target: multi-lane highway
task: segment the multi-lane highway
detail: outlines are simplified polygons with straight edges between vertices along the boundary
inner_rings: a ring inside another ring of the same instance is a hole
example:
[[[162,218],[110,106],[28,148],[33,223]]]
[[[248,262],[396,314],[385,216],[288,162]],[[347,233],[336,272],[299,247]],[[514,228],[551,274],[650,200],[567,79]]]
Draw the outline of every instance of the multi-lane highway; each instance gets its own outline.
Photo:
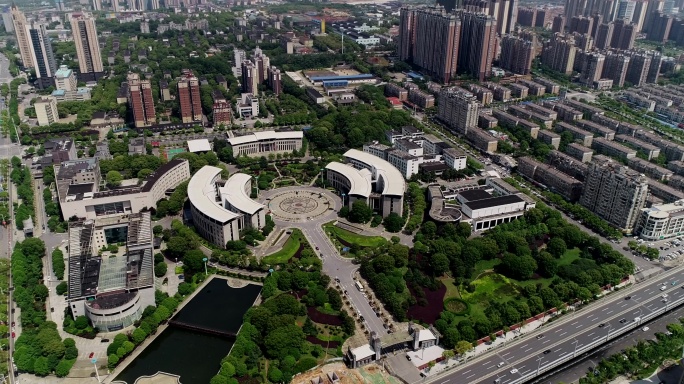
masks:
[[[565,317],[495,351],[452,370],[432,378],[427,381],[442,384],[479,383],[489,383],[510,384],[523,383],[546,371],[630,330],[642,327],[642,322],[653,318],[681,304],[684,300],[684,268],[680,267],[672,270],[650,280],[615,293],[595,305]]]

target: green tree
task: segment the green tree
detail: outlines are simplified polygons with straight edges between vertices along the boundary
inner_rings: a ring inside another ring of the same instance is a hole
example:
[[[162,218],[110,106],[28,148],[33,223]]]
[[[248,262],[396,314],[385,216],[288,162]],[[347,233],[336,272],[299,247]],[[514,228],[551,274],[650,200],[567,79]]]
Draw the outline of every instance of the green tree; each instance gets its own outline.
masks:
[[[373,213],[372,209],[365,202],[361,200],[356,200],[353,204],[348,216],[349,220],[356,223],[367,223],[372,219]]]
[[[384,218],[383,223],[384,226],[387,231],[395,233],[401,231],[404,224],[404,218],[396,213],[397,212],[393,212]]]
[[[110,369],[114,369],[117,365],[119,361],[119,359],[117,355],[115,354],[110,354],[108,357],[108,366]]]
[[[160,262],[155,265],[154,272],[156,277],[162,277],[166,275],[168,267],[166,263],[164,262]]]
[[[37,376],[44,377],[50,374],[49,362],[47,357],[43,356],[39,357],[35,360],[34,367],[33,371]]]
[[[558,237],[554,237],[548,242],[547,247],[547,251],[555,257],[559,258],[567,251],[567,247],[565,242],[562,238]]]
[[[137,345],[141,344],[145,339],[148,336],[146,332],[139,328],[136,328],[131,335],[132,337],[133,342]]]
[[[464,354],[471,350],[473,347],[471,343],[467,341],[463,340],[456,342],[455,350],[459,355],[463,355]]]
[[[123,179],[123,178],[120,172],[114,170],[110,171],[106,174],[106,182],[108,186],[112,187],[116,187],[120,186]]]

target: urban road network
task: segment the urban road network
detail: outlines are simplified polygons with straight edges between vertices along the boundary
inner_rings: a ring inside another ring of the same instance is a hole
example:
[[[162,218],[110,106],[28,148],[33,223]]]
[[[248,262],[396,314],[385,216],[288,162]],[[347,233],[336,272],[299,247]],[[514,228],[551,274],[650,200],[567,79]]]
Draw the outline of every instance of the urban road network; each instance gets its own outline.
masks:
[[[584,353],[605,342],[631,330],[643,327],[645,323],[684,302],[684,268],[678,267],[659,276],[604,298],[593,306],[574,314],[567,315],[553,323],[543,327],[521,339],[479,358],[475,358],[472,363],[463,365],[427,380],[427,382],[442,384],[481,383],[515,384],[525,382]]]

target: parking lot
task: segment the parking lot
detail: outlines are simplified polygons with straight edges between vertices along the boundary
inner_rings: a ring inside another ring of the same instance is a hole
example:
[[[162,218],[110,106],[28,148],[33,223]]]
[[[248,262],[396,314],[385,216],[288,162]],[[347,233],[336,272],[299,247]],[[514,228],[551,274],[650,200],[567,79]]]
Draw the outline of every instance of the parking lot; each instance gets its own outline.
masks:
[[[680,259],[684,254],[684,242],[682,241],[683,237],[681,236],[673,239],[656,242],[649,243],[645,242],[641,243],[651,247],[656,247],[660,252],[659,261],[664,262],[664,261]]]

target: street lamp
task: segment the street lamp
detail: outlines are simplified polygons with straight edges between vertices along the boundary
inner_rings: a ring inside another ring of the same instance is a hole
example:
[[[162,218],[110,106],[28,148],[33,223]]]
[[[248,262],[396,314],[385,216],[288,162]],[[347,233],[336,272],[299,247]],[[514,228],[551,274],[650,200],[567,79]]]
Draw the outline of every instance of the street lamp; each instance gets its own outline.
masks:
[[[320,169],[321,173],[321,179],[323,184],[323,188],[325,188],[325,187],[324,170],[326,169],[322,168]]]
[[[97,359],[96,358],[92,358],[91,361],[94,365],[96,375],[98,384],[99,383],[101,383],[101,378],[100,380],[99,374],[96,363],[97,363]]]
[[[346,194],[344,193],[341,194],[342,198],[342,205],[344,208],[345,204],[345,198]]]
[[[540,371],[541,361],[543,360],[543,356],[539,356],[537,360],[538,361],[538,365],[537,374],[535,375],[539,376]]]
[[[259,192],[258,186],[258,182],[259,176],[257,176],[259,175],[255,176],[256,182],[256,191],[257,197]]]
[[[205,270],[205,275],[207,275],[208,274],[207,269],[207,263],[208,259],[206,257],[201,260],[204,262]]]
[[[578,342],[580,342],[576,339],[574,339],[573,345],[574,343],[575,347],[573,354],[573,358],[576,357],[576,353],[578,346]]]

